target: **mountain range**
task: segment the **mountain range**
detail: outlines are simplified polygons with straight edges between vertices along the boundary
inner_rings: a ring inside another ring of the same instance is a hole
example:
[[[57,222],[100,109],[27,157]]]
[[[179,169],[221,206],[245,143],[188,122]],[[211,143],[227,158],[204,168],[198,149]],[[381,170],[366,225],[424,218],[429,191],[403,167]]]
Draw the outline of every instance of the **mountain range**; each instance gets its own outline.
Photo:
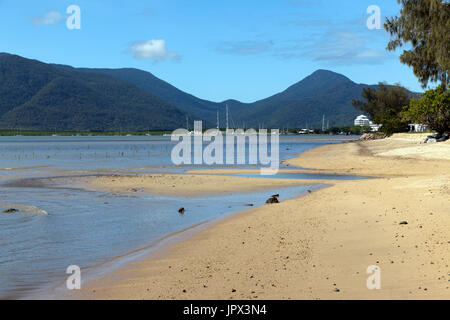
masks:
[[[14,128],[44,130],[93,130],[102,131],[169,130],[186,126],[186,116],[189,120],[192,129],[192,120],[203,120],[205,127],[216,127],[217,110],[220,114],[220,127],[225,127],[225,107],[229,107],[230,127],[250,127],[257,128],[263,126],[267,128],[321,127],[323,115],[331,126],[349,126],[360,112],[352,106],[351,99],[361,99],[362,89],[370,85],[355,83],[343,75],[328,70],[319,70],[281,92],[267,98],[251,103],[245,103],[231,99],[219,103],[201,99],[182,91],[148,72],[132,68],[112,69],[74,68],[70,66],[45,63],[5,53],[0,53],[0,128]]]

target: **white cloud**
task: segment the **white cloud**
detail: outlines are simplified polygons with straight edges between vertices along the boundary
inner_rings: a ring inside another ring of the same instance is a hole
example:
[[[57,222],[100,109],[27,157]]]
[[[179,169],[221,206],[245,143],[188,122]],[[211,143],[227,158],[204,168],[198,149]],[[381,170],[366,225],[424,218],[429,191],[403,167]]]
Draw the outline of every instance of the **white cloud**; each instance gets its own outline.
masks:
[[[369,35],[351,31],[336,31],[328,30],[327,32],[295,42],[290,46],[275,49],[274,55],[281,59],[309,59],[313,61],[325,62],[331,65],[350,65],[361,64],[370,65],[383,63],[387,59],[392,58],[392,55],[388,53],[384,49],[379,49],[380,43]]]
[[[55,24],[59,22],[64,18],[62,14],[60,12],[53,10],[46,12],[43,16],[39,16],[33,17],[32,22],[33,20],[33,25],[37,26],[40,25],[50,25]]]
[[[137,59],[149,59],[155,61],[161,61],[170,58],[179,58],[179,56],[176,52],[172,52],[167,50],[165,40],[161,39],[151,39],[153,40],[140,41],[133,43],[127,53],[131,54]]]
[[[389,55],[383,50],[372,48],[368,46],[371,42],[369,38],[366,37],[353,32],[341,31],[330,33],[325,37],[319,40],[311,46],[309,50],[306,51],[306,55],[317,61],[326,61],[337,64],[378,64],[383,62]]]

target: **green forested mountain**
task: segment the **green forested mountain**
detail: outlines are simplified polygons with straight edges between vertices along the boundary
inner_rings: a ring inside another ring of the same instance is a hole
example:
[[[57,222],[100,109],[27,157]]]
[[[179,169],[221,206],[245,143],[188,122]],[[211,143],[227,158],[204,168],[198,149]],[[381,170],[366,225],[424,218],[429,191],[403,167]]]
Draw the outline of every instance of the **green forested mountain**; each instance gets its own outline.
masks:
[[[9,54],[0,54],[0,127],[45,130],[146,130],[171,129],[183,126],[185,122],[185,116],[183,112],[159,98],[131,84],[100,73],[86,73],[67,68],[58,68],[51,65]]]
[[[352,124],[355,117],[361,113],[352,106],[351,99],[361,99],[361,90],[369,85],[357,84],[340,74],[325,70],[319,70],[297,83],[291,86],[284,91],[262,100],[251,103],[243,103],[236,100],[228,100],[218,103],[200,99],[176,88],[148,72],[135,69],[76,69],[85,72],[100,72],[133,84],[147,91],[176,106],[181,110],[191,115],[191,119],[200,119],[206,121],[211,126],[215,126],[217,110],[220,111],[221,126],[225,127],[225,105],[228,105],[230,112],[230,118],[235,125],[240,127],[244,126],[257,128],[261,125],[271,128],[304,127],[307,123],[309,127],[320,127],[324,114],[330,125],[343,126]]]
[[[354,119],[360,112],[353,107],[351,101],[361,96],[362,89],[368,85],[354,83],[345,76],[326,70],[319,70],[280,93],[254,103],[242,113],[242,118],[251,126],[256,126],[260,123],[269,128],[274,127],[281,128],[306,127],[304,126],[319,128],[321,127],[323,115],[328,123],[329,120],[330,126],[342,126],[351,125]]]
[[[187,115],[192,125],[192,120],[203,120],[205,127],[215,126],[217,109],[220,113],[221,127],[225,127],[225,105],[228,105],[230,112],[230,127],[257,127],[263,126],[267,128],[320,127],[324,115],[331,126],[351,125],[354,119],[360,112],[353,107],[351,101],[355,99],[361,99],[361,90],[369,85],[355,83],[345,76],[326,70],[319,70],[282,92],[253,103],[245,103],[235,100],[228,100],[220,103],[201,99],[180,90],[148,72],[136,69],[91,69],[49,64],[8,54],[0,54],[0,128],[13,128],[51,130],[158,130],[185,127]]]

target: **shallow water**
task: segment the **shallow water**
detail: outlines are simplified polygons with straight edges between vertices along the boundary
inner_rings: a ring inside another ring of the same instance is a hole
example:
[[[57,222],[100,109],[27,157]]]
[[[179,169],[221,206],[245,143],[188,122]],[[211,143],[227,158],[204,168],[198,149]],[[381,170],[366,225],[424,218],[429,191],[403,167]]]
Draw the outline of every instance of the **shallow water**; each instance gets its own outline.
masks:
[[[296,197],[312,187],[307,186],[283,188],[249,193],[228,193],[218,196],[189,198],[146,195],[132,196],[103,193],[72,189],[58,189],[46,187],[5,187],[5,182],[40,176],[54,176],[63,172],[71,174],[117,172],[177,172],[206,166],[172,166],[170,159],[170,153],[173,143],[162,137],[0,137],[0,146],[0,181],[2,185],[0,195],[0,298],[12,298],[35,297],[39,294],[48,293],[51,287],[63,283],[67,276],[66,269],[69,265],[79,265],[83,271],[95,270],[104,262],[137,249],[146,247],[167,235],[204,221],[215,219],[230,213],[250,208],[248,204],[259,206],[273,193],[281,193],[282,200]],[[280,155],[282,159],[292,157],[307,149],[330,142],[313,140],[300,140],[289,137],[280,139]],[[12,206],[20,211],[15,213],[1,213]],[[179,215],[177,211],[181,207],[187,208],[184,215]]]

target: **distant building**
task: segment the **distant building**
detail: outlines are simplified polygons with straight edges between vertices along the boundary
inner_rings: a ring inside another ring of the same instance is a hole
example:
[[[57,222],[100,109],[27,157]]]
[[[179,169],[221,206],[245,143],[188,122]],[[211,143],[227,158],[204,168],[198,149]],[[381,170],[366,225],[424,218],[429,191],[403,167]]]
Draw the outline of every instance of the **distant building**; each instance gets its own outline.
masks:
[[[373,132],[378,131],[381,127],[381,125],[375,124],[371,121],[370,120],[367,116],[363,115],[359,115],[354,121],[354,125],[356,126],[360,126],[362,127],[367,126],[371,127],[371,131]]]
[[[409,124],[410,132],[425,132],[429,129],[428,128],[426,125],[422,124]]]
[[[367,116],[363,115],[359,115],[354,121],[354,125],[357,126],[370,126],[371,122]]]

